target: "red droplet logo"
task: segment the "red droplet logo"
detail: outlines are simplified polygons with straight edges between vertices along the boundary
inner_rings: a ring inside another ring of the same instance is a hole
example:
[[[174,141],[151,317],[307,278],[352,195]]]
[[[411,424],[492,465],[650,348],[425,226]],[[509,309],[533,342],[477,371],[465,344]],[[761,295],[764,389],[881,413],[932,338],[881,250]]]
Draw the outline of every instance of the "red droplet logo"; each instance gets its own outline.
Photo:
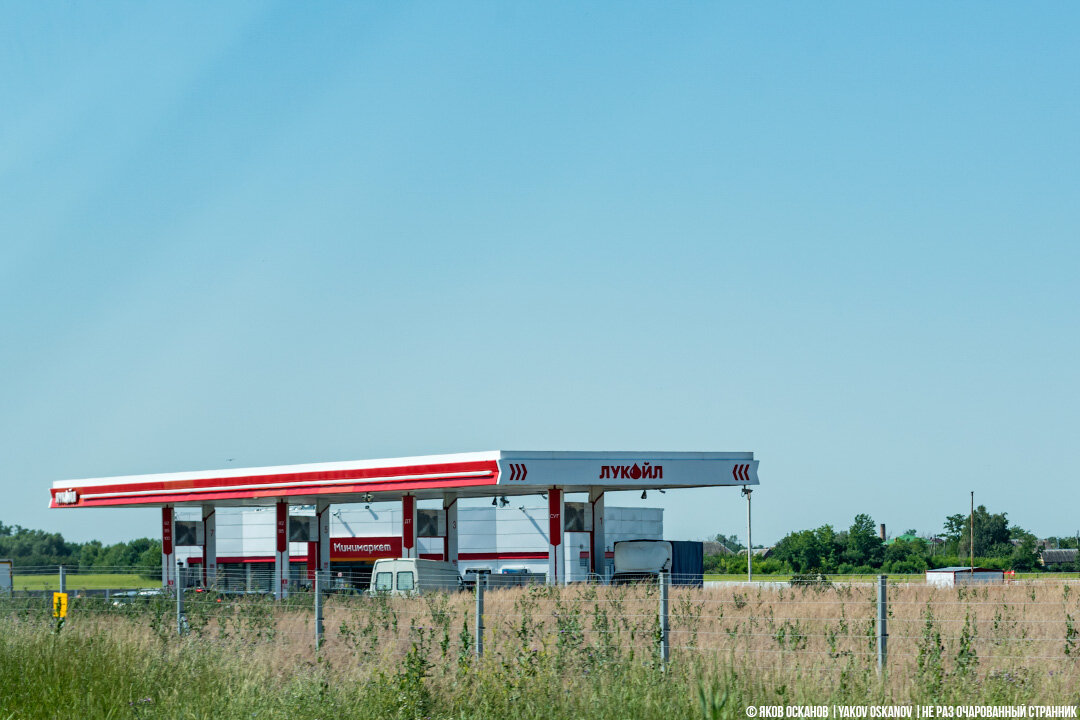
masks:
[[[629,474],[632,479],[640,479],[642,473],[638,465],[635,463],[630,470]]]

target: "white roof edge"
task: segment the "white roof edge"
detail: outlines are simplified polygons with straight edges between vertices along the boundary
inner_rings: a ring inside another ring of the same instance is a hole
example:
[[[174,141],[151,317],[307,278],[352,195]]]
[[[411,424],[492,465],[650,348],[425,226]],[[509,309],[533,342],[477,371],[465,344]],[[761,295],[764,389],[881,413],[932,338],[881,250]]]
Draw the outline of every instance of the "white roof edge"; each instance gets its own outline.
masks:
[[[75,485],[80,487],[141,482],[157,482],[213,478],[246,477],[254,475],[347,470],[415,465],[417,464],[498,460],[500,456],[499,450],[474,452],[391,458],[270,466],[246,467],[231,467],[213,470],[102,477],[56,481],[52,485],[53,489],[62,489]]]

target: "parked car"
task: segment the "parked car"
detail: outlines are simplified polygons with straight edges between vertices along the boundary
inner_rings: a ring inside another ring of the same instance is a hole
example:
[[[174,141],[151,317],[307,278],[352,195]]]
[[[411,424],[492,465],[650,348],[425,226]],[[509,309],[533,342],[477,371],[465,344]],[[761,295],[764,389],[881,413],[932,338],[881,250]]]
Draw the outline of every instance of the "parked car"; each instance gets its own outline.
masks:
[[[412,558],[376,559],[372,573],[369,593],[374,594],[401,595],[417,595],[434,591],[455,592],[463,589],[462,580],[455,566],[450,562]]]

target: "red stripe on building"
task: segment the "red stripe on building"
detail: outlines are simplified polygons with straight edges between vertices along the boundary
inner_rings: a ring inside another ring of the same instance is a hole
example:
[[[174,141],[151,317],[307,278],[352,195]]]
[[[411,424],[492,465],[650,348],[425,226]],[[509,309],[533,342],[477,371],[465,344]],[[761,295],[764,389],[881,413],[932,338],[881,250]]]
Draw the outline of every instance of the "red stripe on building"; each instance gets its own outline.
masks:
[[[468,560],[547,560],[549,556],[547,552],[503,552],[487,553],[479,552],[477,553],[459,553],[459,561]]]
[[[79,492],[78,506],[137,504],[152,502],[179,502],[195,500],[230,499],[300,495],[411,490],[432,487],[455,487],[496,484],[499,470],[496,460],[392,467],[225,477],[115,484],[82,487],[74,486]],[[247,490],[236,486],[281,484],[282,483],[301,483],[293,486]],[[136,493],[140,494],[105,498],[85,498],[84,494],[95,495],[113,493]],[[426,475],[432,477],[395,482],[392,477]],[[52,489],[50,507],[57,507],[55,496],[58,490]],[[470,477],[459,478],[447,477],[459,473],[471,473]],[[356,480],[355,484],[339,483],[344,480]],[[329,482],[338,482],[334,485],[325,485]],[[218,491],[213,488],[231,488]]]
[[[497,484],[497,475],[492,474],[458,479],[397,482],[320,487],[315,485],[261,490],[213,491],[161,495],[112,498],[80,498],[80,507],[134,505],[212,501],[219,500],[246,499],[364,493],[369,492],[397,492],[439,488],[472,487]],[[56,505],[54,501],[51,507],[69,507]]]
[[[546,560],[549,554],[541,552],[494,552],[490,553],[459,553],[459,561],[524,560]],[[331,548],[331,562],[364,561],[371,561],[379,559],[400,557],[400,553],[385,553],[373,552],[361,553],[335,552],[332,543]],[[219,556],[217,564],[274,563],[274,556]],[[424,559],[443,560],[443,555],[439,553],[423,553],[420,557]],[[290,562],[302,563],[309,562],[308,556],[290,556]],[[202,557],[191,557],[187,559],[187,564],[202,564]],[[370,541],[379,539],[371,538],[349,538],[348,540]],[[396,549],[400,549],[400,538],[388,538],[388,540],[396,540],[398,544]]]

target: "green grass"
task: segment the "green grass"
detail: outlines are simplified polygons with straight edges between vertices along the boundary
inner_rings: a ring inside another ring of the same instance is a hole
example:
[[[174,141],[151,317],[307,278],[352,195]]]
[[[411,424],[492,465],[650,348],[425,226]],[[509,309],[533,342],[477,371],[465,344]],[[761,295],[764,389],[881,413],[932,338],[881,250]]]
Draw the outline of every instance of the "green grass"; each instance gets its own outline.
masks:
[[[397,719],[586,718],[600,720],[744,717],[747,705],[881,702],[885,692],[878,677],[868,666],[847,676],[844,685],[825,688],[810,678],[778,678],[770,673],[748,673],[714,658],[693,664],[674,663],[663,672],[654,662],[624,659],[598,664],[576,660],[560,661],[555,653],[531,654],[504,662],[497,659],[433,664],[413,651],[400,661],[356,670],[290,656],[274,664],[269,642],[258,646],[175,639],[150,643],[122,626],[97,632],[51,631],[47,626],[0,621],[0,718],[180,718]],[[955,699],[973,703],[986,698],[981,693],[958,692]]]
[[[1055,580],[1080,579],[1080,573],[1053,572],[1053,573],[1041,572],[1016,573],[1013,579],[1024,580]],[[826,574],[832,582],[871,582],[876,580],[877,575],[858,575]],[[755,572],[753,577],[755,582],[785,582],[791,580],[792,574],[763,574]],[[746,573],[740,574],[704,574],[704,581],[746,581]],[[889,582],[922,582],[926,578],[924,573],[917,574],[888,574]]]
[[[68,573],[65,579],[66,586],[69,591],[84,589],[137,589],[151,587],[157,587],[161,585],[160,577],[152,577],[120,573],[106,573],[90,574]],[[58,574],[44,575],[23,575],[15,574],[13,578],[14,589],[21,591],[55,591],[59,589],[59,578]]]

